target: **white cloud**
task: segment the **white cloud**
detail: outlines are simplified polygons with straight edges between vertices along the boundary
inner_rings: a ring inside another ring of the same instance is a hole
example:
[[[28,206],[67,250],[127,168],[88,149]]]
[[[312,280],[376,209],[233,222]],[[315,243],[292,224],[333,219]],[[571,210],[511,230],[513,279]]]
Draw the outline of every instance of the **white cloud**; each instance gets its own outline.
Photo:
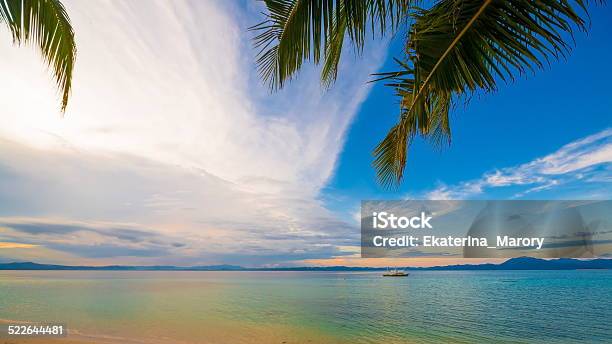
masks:
[[[284,237],[276,248],[283,253],[318,235],[332,236],[341,224],[315,198],[332,174],[347,128],[369,89],[364,82],[383,60],[385,42],[372,44],[363,59],[343,58],[339,83],[326,93],[319,87],[317,70],[308,67],[285,91],[271,95],[259,81],[254,66],[254,53],[246,28],[261,19],[253,15],[257,9],[227,2],[197,1],[146,1],[122,2],[91,1],[65,1],[77,34],[78,54],[69,108],[64,118],[59,115],[56,89],[36,50],[31,47],[13,47],[7,30],[0,28],[0,73],[3,78],[0,88],[2,155],[0,159],[0,172],[10,175],[1,182],[0,199],[14,198],[15,202],[1,211],[4,216],[56,217],[69,221],[128,221],[162,232],[185,233],[199,250],[235,250],[228,238],[242,235],[243,242],[260,247],[275,246],[263,238],[271,233]]]
[[[556,152],[537,161],[533,164],[541,164],[540,170],[542,174],[551,175],[565,174],[596,165],[612,161],[612,129],[607,129],[566,145]]]
[[[2,115],[4,136],[48,149],[59,143],[45,134],[54,134],[81,150],[99,150],[133,154],[169,164],[200,168],[224,179],[250,188],[262,181],[266,191],[271,184],[288,187],[295,191],[315,193],[331,174],[344,132],[355,111],[367,92],[364,82],[380,57],[372,56],[349,66],[351,73],[343,73],[343,82],[326,95],[314,80],[318,76],[314,70],[306,71],[299,81],[281,93],[270,96],[256,77],[251,36],[245,29],[259,18],[232,15],[241,9],[220,2],[139,1],[120,3],[97,1],[86,2],[68,1],[67,6],[77,32],[78,54],[72,98],[65,119],[48,110],[57,108],[57,98],[50,96],[55,90],[33,49],[17,49],[11,45],[7,33],[3,32],[0,51],[8,63],[3,63]]]
[[[496,170],[486,173],[478,179],[466,181],[455,185],[440,185],[435,189],[425,193],[424,197],[430,199],[463,199],[476,197],[495,188],[510,187],[523,187],[524,189],[514,194],[514,197],[521,197],[564,185],[570,185],[574,182],[581,181],[584,193],[574,193],[574,196],[591,197],[604,197],[608,194],[592,193],[585,187],[585,183],[610,183],[611,172],[608,167],[612,160],[612,129],[606,129],[570,143],[550,154],[521,165]]]

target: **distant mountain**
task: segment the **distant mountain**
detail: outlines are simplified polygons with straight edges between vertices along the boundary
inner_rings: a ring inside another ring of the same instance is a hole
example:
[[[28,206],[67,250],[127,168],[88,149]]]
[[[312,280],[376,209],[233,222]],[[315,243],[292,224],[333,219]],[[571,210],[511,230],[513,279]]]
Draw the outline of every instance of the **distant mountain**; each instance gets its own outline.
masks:
[[[41,264],[29,262],[0,263],[0,270],[72,270],[137,271],[376,271],[385,270],[385,268],[371,267],[351,267],[343,266],[321,267],[289,267],[267,268],[248,268],[232,265],[193,266],[189,267],[165,266],[72,266]],[[612,259],[600,259],[584,260],[564,258],[547,260],[543,259],[526,257],[510,258],[501,264],[482,264],[472,265],[468,264],[430,267],[403,267],[407,270],[435,271],[474,270],[566,270],[589,269],[612,269]]]
[[[527,257],[519,257],[517,258],[512,258],[500,264],[457,265],[443,266],[424,268],[422,270],[567,270],[590,269],[612,269],[612,259],[598,259],[584,260],[565,258],[547,260],[543,259]]]
[[[0,270],[93,270],[116,271],[231,271],[244,270],[242,266],[226,265],[196,266],[188,267],[166,266],[122,266],[118,265],[104,266],[71,266],[59,265],[41,264],[30,262],[14,262],[10,263],[0,264]]]
[[[516,258],[510,259],[500,265],[501,268],[507,270],[565,270],[588,269],[612,269],[612,259],[602,259],[584,260],[565,258],[551,260],[547,260],[525,257]]]

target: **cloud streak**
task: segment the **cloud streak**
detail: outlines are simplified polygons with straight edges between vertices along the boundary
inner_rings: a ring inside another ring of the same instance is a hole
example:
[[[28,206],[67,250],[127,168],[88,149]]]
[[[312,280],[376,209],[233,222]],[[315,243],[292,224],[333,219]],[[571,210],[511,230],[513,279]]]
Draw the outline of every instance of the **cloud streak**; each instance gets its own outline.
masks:
[[[74,23],[79,51],[70,104],[64,119],[49,109],[57,108],[55,88],[34,48],[11,46],[8,31],[0,30],[0,45],[2,82],[0,144],[0,216],[8,219],[0,238],[39,245],[41,249],[53,251],[58,264],[67,259],[105,259],[105,263],[159,263],[192,264],[218,262],[282,262],[336,253],[338,245],[355,244],[358,231],[324,207],[318,196],[333,172],[349,124],[369,90],[366,80],[383,60],[386,42],[374,42],[362,60],[347,54],[341,64],[339,83],[325,93],[319,86],[317,69],[306,68],[299,78],[278,94],[270,94],[260,82],[253,63],[255,54],[246,28],[260,20],[258,6],[226,2],[186,1],[85,2],[65,0],[67,9]]]
[[[565,145],[553,153],[524,164],[495,170],[484,173],[480,178],[459,183],[455,185],[447,185],[443,184],[423,195],[426,199],[467,199],[476,197],[494,189],[509,187],[517,187],[521,188],[512,197],[519,198],[532,194],[537,194],[552,188],[572,187],[574,183],[580,182],[583,191],[589,191],[586,186],[590,183],[595,185],[595,189],[604,192],[609,189],[609,184],[612,180],[612,171],[610,167],[612,160],[612,127]],[[610,197],[609,193],[579,193],[572,196],[577,197],[584,197],[603,198]],[[608,188],[600,188],[601,183],[607,184]]]

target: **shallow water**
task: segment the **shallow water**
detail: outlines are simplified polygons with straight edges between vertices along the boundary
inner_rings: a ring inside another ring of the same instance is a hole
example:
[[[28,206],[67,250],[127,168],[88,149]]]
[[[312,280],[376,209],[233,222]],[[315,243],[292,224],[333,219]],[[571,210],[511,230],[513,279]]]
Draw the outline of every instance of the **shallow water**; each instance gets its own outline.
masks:
[[[407,343],[612,343],[612,271],[504,271],[412,272],[408,278],[382,278],[379,273],[283,272],[174,272],[0,271],[0,318],[21,321],[67,323],[72,337],[76,334],[94,341],[204,343]]]

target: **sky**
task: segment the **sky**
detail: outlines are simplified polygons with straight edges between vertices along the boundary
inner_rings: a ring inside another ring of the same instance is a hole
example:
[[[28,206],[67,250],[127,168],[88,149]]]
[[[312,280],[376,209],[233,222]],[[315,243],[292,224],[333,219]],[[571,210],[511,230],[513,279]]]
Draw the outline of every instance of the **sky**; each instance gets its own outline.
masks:
[[[369,82],[371,73],[393,69],[393,55],[401,50],[401,38],[369,41],[362,57],[348,52],[341,61],[338,82],[328,90],[320,88],[317,68],[309,65],[282,91],[271,94],[258,77],[254,62],[256,54],[247,28],[263,19],[259,2],[181,1],[82,2],[65,0],[75,30],[78,50],[70,104],[63,117],[59,111],[58,92],[37,51],[30,46],[15,47],[6,28],[0,28],[1,84],[0,109],[0,261],[31,261],[72,265],[231,264],[251,266],[334,265],[394,265],[397,261],[359,259],[359,206],[361,199],[609,199],[612,192],[612,102],[606,82],[612,78],[607,62],[612,58],[609,19],[612,15],[610,6],[592,9],[590,34],[577,33],[575,53],[536,74],[522,77],[493,94],[479,95],[452,111],[453,145],[440,151],[419,140],[410,149],[405,182],[396,190],[385,190],[376,183],[370,151],[397,119],[398,105],[391,89]],[[413,259],[401,264],[430,265],[450,263],[433,259]]]

